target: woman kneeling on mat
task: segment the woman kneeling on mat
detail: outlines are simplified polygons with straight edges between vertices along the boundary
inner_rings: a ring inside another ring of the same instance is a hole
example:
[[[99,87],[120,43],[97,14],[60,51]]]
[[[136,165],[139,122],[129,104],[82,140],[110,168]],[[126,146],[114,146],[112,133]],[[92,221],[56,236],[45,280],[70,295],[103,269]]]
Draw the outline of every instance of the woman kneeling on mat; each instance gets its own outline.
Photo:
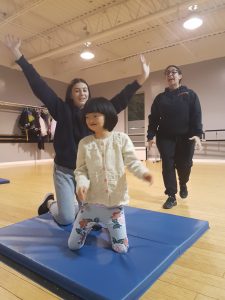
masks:
[[[84,244],[87,236],[93,226],[99,223],[104,224],[108,230],[111,240],[113,250],[120,253],[126,253],[129,247],[126,229],[124,210],[123,206],[129,203],[129,199],[127,185],[126,181],[125,166],[136,176],[141,179],[147,181],[151,184],[153,179],[148,169],[136,158],[134,147],[130,139],[125,133],[112,131],[118,121],[117,113],[111,102],[103,97],[89,99],[85,104],[83,110],[83,119],[87,126],[94,134],[83,138],[79,143],[77,159],[77,167],[75,171],[75,177],[77,184],[76,191],[79,199],[82,203],[81,207],[74,224],[68,243],[69,248],[72,250],[80,249]]]

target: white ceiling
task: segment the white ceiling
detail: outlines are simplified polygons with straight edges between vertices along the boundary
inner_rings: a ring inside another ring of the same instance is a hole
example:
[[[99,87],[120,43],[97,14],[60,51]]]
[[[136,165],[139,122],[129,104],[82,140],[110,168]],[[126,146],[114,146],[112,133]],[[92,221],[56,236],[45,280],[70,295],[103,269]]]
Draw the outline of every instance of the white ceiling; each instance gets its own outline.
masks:
[[[85,78],[90,84],[94,84],[135,75],[140,72],[138,61],[139,54],[144,53],[151,64],[151,70],[155,71],[164,68],[169,64],[183,65],[225,56],[225,0],[198,0],[194,1],[176,0],[0,0],[0,40],[4,41],[4,36],[9,33],[22,38],[22,50],[26,57],[36,66],[43,76],[45,76],[67,82],[76,77]],[[198,13],[203,19],[203,25],[195,31],[188,31],[183,28],[182,24],[189,14],[188,7],[192,4],[198,4]],[[12,57],[4,45],[0,42],[0,65],[14,67]],[[83,61],[79,56],[85,42],[92,42],[91,48],[96,57],[90,61]]]

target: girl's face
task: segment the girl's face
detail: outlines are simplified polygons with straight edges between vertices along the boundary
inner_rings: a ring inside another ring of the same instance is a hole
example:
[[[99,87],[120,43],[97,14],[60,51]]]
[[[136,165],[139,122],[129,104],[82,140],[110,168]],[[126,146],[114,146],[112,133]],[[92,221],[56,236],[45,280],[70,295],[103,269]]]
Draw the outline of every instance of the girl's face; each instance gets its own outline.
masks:
[[[182,78],[182,74],[179,74],[177,69],[173,67],[171,67],[167,69],[165,73],[167,83],[169,88],[171,89],[175,89],[179,87],[180,85],[180,81]]]
[[[90,113],[86,114],[86,123],[89,129],[94,132],[98,134],[99,133],[103,133],[101,132],[105,131],[104,126],[105,120],[105,116],[103,114],[96,112],[92,112],[94,113]]]
[[[82,82],[79,82],[75,84],[72,89],[72,97],[74,105],[75,105],[80,108],[82,108],[88,99],[89,97],[89,92],[88,88],[86,84]]]

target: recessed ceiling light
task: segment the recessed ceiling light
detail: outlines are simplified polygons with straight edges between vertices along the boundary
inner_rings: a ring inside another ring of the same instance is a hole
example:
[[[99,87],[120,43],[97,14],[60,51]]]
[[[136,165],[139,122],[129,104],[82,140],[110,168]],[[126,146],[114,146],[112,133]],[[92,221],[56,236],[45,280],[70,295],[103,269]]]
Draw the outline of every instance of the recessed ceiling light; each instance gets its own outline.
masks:
[[[84,48],[80,55],[81,58],[87,60],[93,59],[95,56],[93,52],[91,51],[89,47],[91,46],[91,42],[88,41],[84,43]]]
[[[81,58],[87,60],[93,59],[95,56],[93,52],[92,54],[92,52],[88,50],[84,50],[80,55]]]
[[[199,27],[203,24],[203,20],[200,17],[194,16],[192,17],[191,17],[183,23],[183,27],[186,29],[191,30],[197,29]]]

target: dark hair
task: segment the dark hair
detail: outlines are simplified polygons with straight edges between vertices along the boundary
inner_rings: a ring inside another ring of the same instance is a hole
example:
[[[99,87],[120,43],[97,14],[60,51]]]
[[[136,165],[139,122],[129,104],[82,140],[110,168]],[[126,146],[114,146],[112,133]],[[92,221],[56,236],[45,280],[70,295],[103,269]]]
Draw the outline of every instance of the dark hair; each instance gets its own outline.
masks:
[[[89,98],[91,98],[91,95],[89,86],[87,82],[83,79],[79,78],[76,78],[72,80],[68,86],[66,91],[66,95],[65,100],[67,103],[71,103],[71,104],[73,103],[72,94],[72,90],[75,84],[76,85],[78,83],[82,82],[83,83],[87,85],[88,90],[89,94]]]
[[[89,113],[93,113],[97,112],[102,114],[106,117],[105,118],[104,128],[108,130],[108,131],[112,131],[113,129],[116,125],[118,121],[118,118],[117,113],[112,103],[107,99],[103,97],[95,97],[97,98],[92,98],[87,101],[84,106],[82,112],[83,120],[86,125],[86,115]]]

